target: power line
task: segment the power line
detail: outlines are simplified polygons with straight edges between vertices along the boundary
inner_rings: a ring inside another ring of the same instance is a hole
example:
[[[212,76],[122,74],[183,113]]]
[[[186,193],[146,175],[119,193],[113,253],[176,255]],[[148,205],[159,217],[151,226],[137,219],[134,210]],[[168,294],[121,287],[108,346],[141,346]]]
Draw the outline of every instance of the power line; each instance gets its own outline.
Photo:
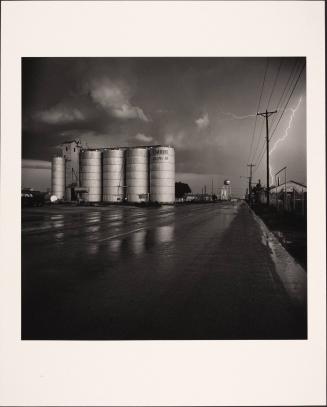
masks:
[[[255,165],[256,164],[251,163],[246,165],[249,167],[250,167],[249,185],[248,190],[249,196],[249,200],[251,206],[252,201],[251,197],[252,187],[252,170]]]
[[[266,77],[267,72],[269,64],[269,58],[267,58],[266,61],[265,70],[262,84],[261,89],[260,95],[257,108],[257,112],[259,111],[261,100],[264,88]],[[257,116],[256,114],[255,119],[254,127],[253,131],[251,143],[249,154],[247,162],[249,162],[250,156],[251,156],[254,139],[256,127],[257,121]]]
[[[264,148],[264,143],[263,146],[261,153],[261,156],[256,168],[254,171],[254,174],[257,170],[257,168],[258,170],[262,161],[262,157],[263,159],[265,149]]]
[[[267,159],[266,166],[266,175],[267,195],[267,205],[269,206],[270,197],[269,188],[270,175],[269,158],[269,140],[270,142],[269,133],[269,129],[268,118],[272,115],[278,112],[276,111],[278,110],[268,112],[266,108],[266,112],[257,113],[257,115],[259,115],[265,118],[266,124],[266,161]]]
[[[258,160],[255,159],[262,139],[261,136],[263,131],[264,121],[262,121],[262,122],[259,134],[258,140],[255,151],[254,150],[253,158],[254,159],[250,160],[254,162]],[[261,152],[259,153],[257,158],[259,158],[259,157],[261,153]],[[263,145],[261,148],[261,149],[264,148],[264,142]]]
[[[283,62],[283,58],[281,58],[280,61],[275,77],[271,93],[270,94],[270,95],[267,106],[267,110],[269,110],[269,107],[272,96],[274,92],[277,81],[278,78],[280,73],[282,64]]]
[[[258,163],[256,164],[256,168],[255,168],[254,172],[255,174],[260,167],[262,162],[262,160],[264,156],[265,148],[265,144],[264,142],[260,153],[258,157]]]
[[[292,87],[294,82],[296,78],[297,66],[298,62],[298,58],[297,58],[294,64],[283,91],[281,96],[277,104],[276,110],[277,108],[278,112],[281,105],[282,106],[284,102],[284,96],[287,97],[287,94]],[[275,116],[272,121],[271,126],[273,126],[278,116]]]
[[[272,132],[270,137],[269,140],[272,138],[277,128],[279,123],[280,123],[281,119],[283,116],[287,106],[292,96],[297,85],[305,67],[305,64],[303,64],[302,68],[298,76],[293,88],[285,105],[281,115],[273,131]]]
[[[305,63],[302,67],[301,71],[300,71],[295,83],[290,94],[279,119],[273,131],[272,131],[269,141],[272,138],[283,115],[295,89],[302,73],[305,66]],[[256,167],[254,170],[254,174],[258,170],[261,164],[264,154],[265,149],[263,144],[261,151],[258,156],[259,161],[258,162]],[[283,96],[284,94],[286,89],[292,75],[293,75],[294,69],[297,64],[297,61],[293,67],[293,68],[283,92]],[[295,78],[295,76],[294,79],[290,82],[293,83]],[[282,98],[282,96],[279,101],[280,104],[280,102]],[[275,121],[272,121],[272,126],[274,122]]]
[[[267,110],[269,110],[269,107],[272,96],[274,92],[281,69],[284,59],[282,58],[281,57],[280,61],[274,80],[274,81],[271,92],[269,98],[267,106]],[[251,161],[255,161],[255,158],[260,144],[262,131],[263,129],[264,122],[262,122],[257,144]],[[259,158],[261,154],[264,150],[264,145],[263,143],[262,150],[259,154],[258,157]],[[272,122],[273,124],[274,120],[274,118]]]
[[[261,163],[264,156],[265,150],[265,145],[264,138],[262,138],[263,142],[259,153],[257,157],[257,158],[258,159],[253,161],[257,161],[257,165],[255,169],[254,170],[254,174],[259,168]],[[262,133],[263,128],[264,124],[264,121],[262,121],[261,130],[260,136]],[[261,138],[258,143],[257,147],[259,147]]]
[[[294,63],[291,71],[287,81],[284,87],[284,89],[279,100],[277,104],[277,108],[278,108],[281,102],[281,100],[282,100],[286,90],[295,70],[295,68],[298,62],[298,59],[296,59]]]
[[[289,102],[293,94],[305,66],[298,66],[299,59],[297,58],[294,63],[285,85],[282,93],[278,101],[276,110],[279,110],[279,107],[284,103],[285,95],[287,99],[287,100],[280,116],[278,120],[276,125],[273,130],[268,141],[269,142],[273,136],[285,112]],[[251,162],[257,162],[256,167],[252,173],[256,173],[259,169],[261,165],[263,158],[265,154],[265,143],[263,143],[261,148],[259,148],[261,139],[261,135],[263,128],[264,122],[262,122],[258,142],[254,151]],[[278,77],[280,73],[282,63],[280,63],[274,82],[272,90],[269,99],[268,103],[267,110],[277,82]],[[272,121],[271,126],[272,128],[278,116],[277,115]],[[261,152],[257,155],[258,150]],[[298,71],[298,67],[300,68],[300,72]],[[290,92],[288,98],[286,96]],[[253,159],[257,156],[257,160]],[[297,76],[297,71],[299,72]]]
[[[258,164],[257,162],[256,167],[253,172],[254,173],[258,172],[257,171],[260,167],[262,162],[263,162],[262,160],[265,154],[265,143],[263,143],[261,150],[258,156]],[[264,121],[263,122],[264,124]]]

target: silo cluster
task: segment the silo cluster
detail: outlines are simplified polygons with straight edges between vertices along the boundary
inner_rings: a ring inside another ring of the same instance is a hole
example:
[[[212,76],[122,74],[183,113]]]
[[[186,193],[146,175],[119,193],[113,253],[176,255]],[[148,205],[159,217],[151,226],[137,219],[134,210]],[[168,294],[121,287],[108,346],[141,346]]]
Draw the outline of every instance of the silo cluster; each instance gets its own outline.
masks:
[[[126,155],[126,197],[128,202],[149,201],[149,185],[148,162],[148,149],[144,148],[132,148],[127,150]]]
[[[51,181],[51,186],[52,194],[56,196],[56,198],[61,200],[64,198],[65,194],[65,161],[64,157],[55,156],[52,158]]]
[[[168,147],[158,147],[150,149],[150,195],[152,201],[163,202],[173,202],[175,199],[175,153],[174,148]]]
[[[119,202],[124,200],[124,193],[125,171],[125,151],[120,148],[113,148],[104,150],[103,155],[103,202]]]
[[[139,146],[135,147],[118,147],[99,149],[82,149],[79,153],[79,166],[78,170],[79,176],[79,181],[78,185],[71,186],[72,192],[69,196],[79,196],[83,201],[93,203],[100,202],[115,203],[127,201],[133,203],[147,202],[174,203],[175,199],[175,152],[173,147],[167,146]],[[65,199],[65,173],[68,167],[64,157],[54,157],[52,163],[52,192],[59,199]]]
[[[99,150],[82,150],[80,154],[80,186],[88,190],[88,192],[82,193],[83,200],[90,202],[100,202],[102,199],[102,152]]]

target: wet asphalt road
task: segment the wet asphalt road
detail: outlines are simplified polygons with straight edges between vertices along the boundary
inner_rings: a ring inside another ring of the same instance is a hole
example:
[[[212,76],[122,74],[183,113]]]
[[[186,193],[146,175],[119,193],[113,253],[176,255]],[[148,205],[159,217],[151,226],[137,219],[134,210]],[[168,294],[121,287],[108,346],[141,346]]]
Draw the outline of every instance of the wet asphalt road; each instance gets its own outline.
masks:
[[[293,308],[278,277],[268,248],[262,244],[261,232],[246,205],[217,203],[149,208],[122,206],[92,207],[68,207],[60,206],[22,209],[22,339],[258,339],[299,339],[307,337],[305,311]]]

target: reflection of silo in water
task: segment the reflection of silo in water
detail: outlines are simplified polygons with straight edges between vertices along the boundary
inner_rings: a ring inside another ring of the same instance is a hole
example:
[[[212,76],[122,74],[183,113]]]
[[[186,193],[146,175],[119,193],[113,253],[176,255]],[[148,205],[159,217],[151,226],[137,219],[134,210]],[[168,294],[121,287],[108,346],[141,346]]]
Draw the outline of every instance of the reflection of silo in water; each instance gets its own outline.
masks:
[[[150,198],[152,202],[169,203],[174,203],[175,199],[175,152],[174,148],[170,147],[158,146],[160,147],[154,147],[150,149]]]
[[[122,244],[122,240],[120,239],[113,239],[108,241],[108,250],[109,254],[114,255],[116,255],[120,253]]]
[[[169,225],[161,226],[160,226],[155,229],[155,236],[156,242],[161,243],[167,243],[173,241],[174,237],[174,224]]]
[[[65,158],[61,157],[54,156],[52,159],[51,180],[51,187],[52,195],[55,195],[58,199],[62,199],[64,198],[65,190]]]
[[[87,254],[93,256],[91,255],[96,255],[98,253],[99,249],[99,245],[96,241],[95,243],[89,242],[86,246],[86,252]]]
[[[88,193],[83,193],[82,196],[83,199],[88,202],[97,202],[101,201],[102,189],[102,154],[100,150],[83,150],[80,155],[80,181],[81,187],[88,189]]]
[[[114,149],[108,149],[104,151],[103,156],[103,201],[108,202],[116,202],[123,201],[124,197],[124,176],[125,172],[124,163],[124,150],[119,148]]]
[[[51,224],[53,228],[62,228],[64,225],[64,215],[51,215],[50,218]]]
[[[148,200],[148,150],[145,148],[140,147],[136,148],[131,148],[127,150],[126,159],[126,175],[127,197],[128,202],[139,202]]]
[[[145,247],[145,240],[147,232],[146,230],[141,230],[132,234],[130,238],[131,250],[133,253],[138,255],[142,253],[144,251]]]
[[[88,234],[90,234],[87,236],[89,236],[87,240],[91,240],[91,241],[95,239],[99,234],[98,232],[100,231],[100,225],[93,225],[91,226],[87,226],[85,229]]]

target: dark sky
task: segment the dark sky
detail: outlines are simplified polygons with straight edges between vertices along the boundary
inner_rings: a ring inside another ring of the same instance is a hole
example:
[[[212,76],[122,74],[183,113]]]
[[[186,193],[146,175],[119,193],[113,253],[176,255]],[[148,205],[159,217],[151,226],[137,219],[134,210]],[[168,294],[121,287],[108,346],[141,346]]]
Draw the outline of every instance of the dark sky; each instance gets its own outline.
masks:
[[[215,186],[219,186],[226,177],[231,180],[235,192],[245,192],[246,179],[239,177],[248,175],[247,163],[251,161],[256,164],[254,179],[260,178],[265,184],[265,155],[261,160],[265,135],[264,118],[255,119],[265,72],[266,74],[259,110],[275,110],[284,91],[284,95],[276,115],[271,117],[271,129],[274,130],[301,69],[305,62],[305,58],[269,58],[267,63],[267,58],[22,58],[22,159],[39,160],[49,160],[60,142],[78,137],[87,147],[129,146],[153,144],[170,144],[176,147],[176,179],[188,183],[194,191],[200,191],[204,184],[210,190],[212,177]],[[271,174],[286,165],[289,178],[306,184],[306,160],[305,69],[271,139]]]

